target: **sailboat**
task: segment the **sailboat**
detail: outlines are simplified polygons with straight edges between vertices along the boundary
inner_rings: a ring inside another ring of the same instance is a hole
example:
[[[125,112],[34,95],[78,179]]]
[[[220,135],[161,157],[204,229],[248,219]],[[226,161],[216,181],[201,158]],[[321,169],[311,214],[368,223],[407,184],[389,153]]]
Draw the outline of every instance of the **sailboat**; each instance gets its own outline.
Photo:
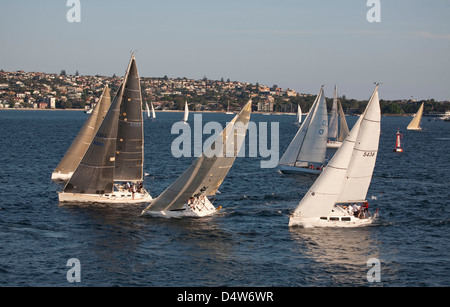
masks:
[[[299,126],[300,125],[302,120],[302,111],[299,103],[298,105],[298,109],[297,111],[296,122]]]
[[[420,126],[423,113],[424,105],[424,103],[422,103],[419,109],[410,123],[407,127],[407,130],[422,130],[421,126]]]
[[[106,85],[98,102],[69,148],[60,162],[51,175],[51,180],[60,180],[65,181],[69,180],[82,159],[95,135],[103,120],[111,104],[110,90],[107,84]]]
[[[234,113],[230,111],[230,104],[228,100],[227,112],[225,114],[229,115],[234,114]]]
[[[78,166],[62,192],[58,193],[60,202],[134,203],[148,202],[152,199],[150,195],[142,186],[143,174],[143,124],[142,101],[139,75],[134,54],[132,54],[124,80],[97,132]]]
[[[341,102],[338,99],[337,90],[337,86],[335,86],[333,102],[331,114],[329,123],[328,132],[328,137],[327,148],[339,148],[342,144],[343,141],[349,132],[349,129],[346,121]]]
[[[155,111],[152,101],[151,103],[151,109],[152,115],[152,119],[155,119],[156,117]]]
[[[368,211],[368,203],[365,199],[372,177],[378,150],[380,131],[380,121],[381,117],[377,84],[375,89],[364,112],[357,121],[342,145],[336,152],[324,171],[317,179],[295,209],[289,220],[289,226],[316,227],[353,227],[367,225],[373,222],[378,215],[378,211],[372,216]]]
[[[151,114],[150,113],[150,109],[147,102],[146,101],[146,106],[147,118],[150,118]]]
[[[312,106],[310,111],[298,131],[280,160],[278,165],[281,172],[286,173],[308,173],[317,174],[321,173],[324,167],[328,130],[328,118],[326,104],[322,86]]]
[[[151,112],[148,104],[147,102],[146,105],[147,118],[150,118],[155,119],[156,117],[154,108],[152,102],[151,105]]]
[[[217,210],[207,197],[215,195],[219,187],[225,178],[231,168],[244,141],[251,112],[251,99],[244,107],[239,114],[234,117],[231,121],[214,141],[178,179],[174,182],[145,209],[143,210],[142,215],[147,215],[172,218],[175,217],[202,217],[214,214],[220,207]]]
[[[189,113],[189,111],[187,101],[185,101],[185,105],[184,114],[183,121],[186,123],[188,119]]]

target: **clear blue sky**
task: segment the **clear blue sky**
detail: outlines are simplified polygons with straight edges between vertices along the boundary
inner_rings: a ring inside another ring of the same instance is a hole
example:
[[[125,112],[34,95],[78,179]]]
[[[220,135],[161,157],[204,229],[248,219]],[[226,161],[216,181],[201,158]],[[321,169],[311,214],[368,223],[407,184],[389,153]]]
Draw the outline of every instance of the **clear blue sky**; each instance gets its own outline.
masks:
[[[178,77],[219,79],[221,78],[291,88],[303,93],[316,93],[324,83],[326,96],[332,96],[334,84],[338,84],[339,93],[351,98],[368,99],[373,89],[373,81],[382,82],[380,98],[391,99],[404,98],[450,100],[450,0],[381,0],[381,23],[369,23],[366,18],[367,11],[366,0],[222,0],[133,0],[127,1],[81,0],[81,23],[68,23],[66,0],[0,0],[0,69],[51,72],[58,73],[63,69],[73,75],[77,69],[80,74],[123,75],[129,60],[130,51],[135,50],[140,75],[144,77]]]

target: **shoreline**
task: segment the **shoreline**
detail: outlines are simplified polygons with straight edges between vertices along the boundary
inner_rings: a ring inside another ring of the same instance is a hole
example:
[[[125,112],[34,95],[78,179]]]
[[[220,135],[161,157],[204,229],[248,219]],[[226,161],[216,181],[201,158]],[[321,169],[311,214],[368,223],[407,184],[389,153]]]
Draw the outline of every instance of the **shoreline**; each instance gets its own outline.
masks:
[[[46,109],[32,108],[0,108],[0,111],[4,110],[25,111],[82,111],[86,111],[83,109],[56,109],[44,108]],[[252,114],[276,115],[296,115],[296,113],[288,113],[274,112],[270,113],[266,112],[261,112],[253,111]],[[389,116],[408,117],[412,117],[415,113],[408,114],[382,114],[382,116]],[[221,113],[225,114],[226,111],[218,111],[204,110],[202,111],[188,111],[194,113]],[[157,113],[171,112],[180,113],[184,112],[184,110],[155,110],[156,114]],[[424,114],[423,117],[431,117],[437,115],[432,115]],[[239,113],[239,110],[232,113],[235,115]],[[345,115],[348,116],[359,116],[359,113],[354,115]],[[145,112],[145,110],[142,111]],[[302,114],[305,115],[307,114]]]

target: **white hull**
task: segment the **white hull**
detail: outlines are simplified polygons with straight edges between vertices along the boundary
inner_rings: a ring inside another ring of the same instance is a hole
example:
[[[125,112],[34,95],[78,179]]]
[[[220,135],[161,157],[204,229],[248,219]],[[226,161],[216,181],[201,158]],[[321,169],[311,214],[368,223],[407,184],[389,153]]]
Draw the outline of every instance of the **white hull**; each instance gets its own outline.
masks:
[[[352,216],[333,216],[323,217],[309,218],[295,217],[291,216],[289,220],[289,227],[294,227],[296,226],[305,228],[320,227],[335,227],[346,228],[366,226],[372,224],[375,219],[376,219],[377,215],[373,215],[375,216],[363,219]]]
[[[341,146],[343,142],[337,141],[330,141],[328,142],[327,143],[327,148],[332,148],[336,149],[340,147]]]
[[[64,202],[77,203],[96,203],[119,204],[127,204],[144,203],[148,203],[152,201],[152,198],[148,192],[140,193],[135,193],[120,191],[116,191],[106,194],[85,194],[75,193],[59,192],[58,195],[60,203]]]
[[[205,205],[203,204],[192,207],[186,204],[180,209],[176,210],[158,211],[144,210],[141,215],[147,215],[155,217],[175,218],[190,217],[203,217],[211,215],[218,211],[220,207],[216,209],[208,200]]]
[[[54,172],[53,171],[51,178],[52,180],[56,180],[67,181],[72,177],[73,173],[73,172],[68,173]]]
[[[304,228],[319,227],[341,227],[345,228],[356,227],[364,226],[372,224],[378,215],[378,210],[373,216],[369,216],[365,218],[360,218],[353,215],[349,213],[345,210],[339,207],[335,207],[332,211],[330,215],[326,216],[319,217],[305,218],[299,215],[295,215],[290,216],[289,223],[289,227],[299,226]]]
[[[313,168],[315,169],[311,169],[306,167],[297,167],[293,166],[279,165],[279,168],[282,173],[287,174],[319,174],[322,172],[323,168],[320,170]]]
[[[422,128],[418,127],[420,128],[407,128],[407,130],[411,130],[416,131],[422,130]]]

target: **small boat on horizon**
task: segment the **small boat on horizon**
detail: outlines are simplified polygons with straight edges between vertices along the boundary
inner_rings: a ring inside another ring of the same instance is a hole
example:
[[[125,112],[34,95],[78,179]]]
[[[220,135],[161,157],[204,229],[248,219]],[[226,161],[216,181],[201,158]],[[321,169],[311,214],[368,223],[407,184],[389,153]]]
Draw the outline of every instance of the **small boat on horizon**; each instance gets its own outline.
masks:
[[[185,101],[185,107],[184,111],[183,122],[187,123],[189,114],[189,111],[187,101]]]
[[[299,103],[298,105],[296,118],[296,122],[295,123],[299,125],[301,125],[302,119],[302,111]]]
[[[337,85],[335,85],[333,104],[329,123],[328,130],[328,135],[327,148],[338,148],[342,145],[343,141],[348,134],[349,133],[349,129],[346,121],[341,102],[338,100],[337,89]]]
[[[230,115],[234,114],[234,113],[230,111],[230,104],[228,100],[227,112],[224,114]]]
[[[407,127],[407,130],[422,130],[421,125],[421,121],[423,113],[424,107],[424,103],[422,103],[419,109],[415,115],[414,113],[414,117],[411,121]]]
[[[155,119],[156,117],[155,111],[154,108],[152,101],[151,104],[151,111],[147,102],[146,105],[147,118]]]

